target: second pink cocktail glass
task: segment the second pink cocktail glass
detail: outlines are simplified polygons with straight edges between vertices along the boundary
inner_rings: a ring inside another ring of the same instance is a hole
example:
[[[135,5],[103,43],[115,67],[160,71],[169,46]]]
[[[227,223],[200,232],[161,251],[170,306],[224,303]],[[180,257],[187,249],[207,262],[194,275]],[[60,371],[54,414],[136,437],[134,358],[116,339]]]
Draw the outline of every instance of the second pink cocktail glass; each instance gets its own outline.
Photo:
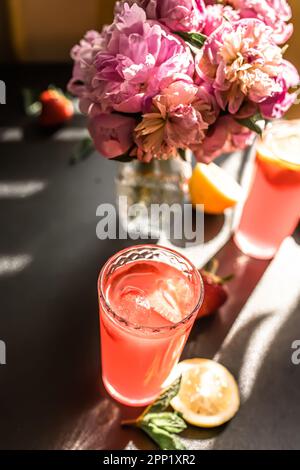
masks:
[[[270,259],[275,255],[283,240],[293,233],[299,221],[300,211],[300,121],[279,121],[272,124],[264,133],[257,146],[257,154],[251,188],[245,204],[239,227],[235,235],[235,241],[239,248],[246,254],[258,259]]]

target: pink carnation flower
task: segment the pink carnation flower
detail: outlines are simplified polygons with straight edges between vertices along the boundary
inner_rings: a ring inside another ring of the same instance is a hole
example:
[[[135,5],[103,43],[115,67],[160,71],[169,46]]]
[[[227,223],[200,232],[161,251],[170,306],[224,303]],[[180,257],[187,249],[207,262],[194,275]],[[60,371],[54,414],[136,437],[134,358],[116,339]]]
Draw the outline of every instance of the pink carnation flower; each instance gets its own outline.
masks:
[[[102,103],[104,110],[114,110],[127,113],[137,113],[142,111],[145,101],[159,92],[161,88],[161,82],[166,78],[178,73],[183,73],[193,77],[194,69],[194,62],[190,49],[179,37],[172,34],[166,29],[154,22],[146,20],[146,13],[135,4],[131,7],[125,4],[121,13],[116,16],[114,26],[105,51],[100,51],[97,55],[94,62],[96,73],[93,80],[93,86],[102,92],[97,97],[97,101]]]
[[[255,136],[255,134],[245,127],[239,124],[230,116],[221,116],[209,130],[202,144],[198,149],[194,149],[194,153],[197,161],[208,163],[217,157],[224,153],[230,153],[235,151],[244,149],[253,143]]]
[[[218,104],[224,110],[228,110],[232,114],[236,114],[245,102],[249,100],[254,103],[260,103],[282,91],[282,86],[277,79],[283,75],[283,64],[282,51],[274,42],[271,37],[271,30],[261,21],[253,19],[246,19],[231,24],[227,22],[217,29],[207,40],[197,60],[197,70],[201,79],[213,87]]]
[[[136,125],[136,120],[133,118],[117,114],[98,114],[89,119],[89,130],[97,150],[106,158],[115,158],[129,151],[130,148],[134,146],[133,137],[133,132]]]
[[[291,9],[287,1],[288,0],[225,0],[231,5],[238,10],[241,18],[255,18],[259,19],[272,28],[274,41],[278,44],[283,44],[289,39],[293,31],[293,25],[286,23],[291,20],[292,14]]]

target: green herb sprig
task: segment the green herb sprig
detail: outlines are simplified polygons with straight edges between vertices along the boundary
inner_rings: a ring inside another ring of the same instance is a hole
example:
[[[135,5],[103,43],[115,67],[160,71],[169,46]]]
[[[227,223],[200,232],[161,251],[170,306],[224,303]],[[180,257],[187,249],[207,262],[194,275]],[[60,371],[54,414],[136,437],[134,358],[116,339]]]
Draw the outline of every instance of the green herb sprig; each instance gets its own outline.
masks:
[[[181,383],[181,376],[166,390],[162,393],[154,403],[147,407],[145,411],[135,420],[125,421],[121,422],[123,426],[133,426],[142,430],[163,450],[185,450],[186,448],[184,444],[178,435],[188,427],[182,417],[177,412],[167,411],[170,405],[171,400],[178,394]]]

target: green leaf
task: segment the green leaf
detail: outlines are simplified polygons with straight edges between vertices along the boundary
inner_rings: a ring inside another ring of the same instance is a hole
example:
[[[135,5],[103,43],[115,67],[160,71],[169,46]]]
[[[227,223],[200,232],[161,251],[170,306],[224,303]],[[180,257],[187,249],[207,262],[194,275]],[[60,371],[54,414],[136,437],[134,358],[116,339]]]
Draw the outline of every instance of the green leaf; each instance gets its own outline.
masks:
[[[193,46],[197,48],[197,49],[201,49],[207,39],[207,36],[200,33],[192,32],[176,32],[177,36],[178,35],[188,43]]]
[[[41,114],[42,106],[40,102],[39,103],[38,94],[33,90],[28,88],[24,88],[22,91],[23,99],[23,103],[25,114],[30,117],[35,117]]]
[[[180,158],[184,161],[188,161],[187,160],[186,150],[184,149],[178,149],[178,153]]]
[[[110,160],[112,160],[113,161],[125,163],[132,161],[134,158],[128,155],[128,153],[125,154],[117,157],[116,157]]]
[[[177,435],[186,429],[187,425],[183,419],[178,413],[166,411],[170,405],[171,400],[178,394],[181,383],[181,377],[179,377],[169,388],[164,391],[152,405],[148,406],[142,415],[135,420],[123,421],[121,425],[137,427],[142,430],[163,450],[184,450],[186,449],[182,441]]]
[[[161,428],[150,422],[146,424],[141,424],[141,428],[162,450],[187,450],[181,439],[177,435],[169,433],[167,430]]]
[[[185,430],[187,426],[185,422],[177,413],[171,412],[165,412],[161,413],[149,413],[145,416],[139,426],[143,426],[151,424],[155,425],[157,427],[162,428],[170,433],[178,434]]]
[[[212,259],[208,261],[208,263],[204,266],[204,270],[209,273],[216,275],[218,271],[219,267],[219,260],[215,258],[212,258]]]
[[[134,149],[134,145],[132,145],[125,153],[116,157],[111,159],[113,161],[121,162],[125,163],[130,162],[136,159],[136,157],[131,155]]]
[[[179,378],[175,380],[171,386],[163,392],[162,393],[156,400],[156,401],[145,410],[144,416],[149,413],[156,413],[165,411],[169,406],[171,401],[178,393],[180,388],[181,382],[181,375]]]
[[[75,164],[82,160],[83,160],[89,157],[94,150],[94,146],[93,142],[91,138],[87,137],[81,141],[79,145],[76,149],[71,157],[70,162],[71,164]]]
[[[262,130],[260,126],[257,124],[259,120],[260,121],[265,121],[261,114],[259,112],[251,117],[242,119],[236,119],[237,122],[241,125],[260,135],[262,134]]]

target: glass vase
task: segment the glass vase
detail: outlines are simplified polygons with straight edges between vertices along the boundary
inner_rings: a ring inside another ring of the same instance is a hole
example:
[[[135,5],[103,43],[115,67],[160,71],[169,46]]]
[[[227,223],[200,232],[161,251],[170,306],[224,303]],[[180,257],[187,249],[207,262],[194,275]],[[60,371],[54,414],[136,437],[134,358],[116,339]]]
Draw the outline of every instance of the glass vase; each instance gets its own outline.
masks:
[[[188,193],[188,183],[192,173],[191,158],[189,154],[185,161],[181,157],[162,160],[153,159],[151,162],[147,163],[136,160],[126,163],[120,163],[118,174],[116,178],[116,189],[120,223],[123,229],[133,237],[154,238],[159,238],[166,225],[169,221],[164,221],[164,214],[169,217],[169,208],[175,204],[181,206],[187,201]],[[161,210],[158,217],[153,217],[153,205],[160,206]]]

